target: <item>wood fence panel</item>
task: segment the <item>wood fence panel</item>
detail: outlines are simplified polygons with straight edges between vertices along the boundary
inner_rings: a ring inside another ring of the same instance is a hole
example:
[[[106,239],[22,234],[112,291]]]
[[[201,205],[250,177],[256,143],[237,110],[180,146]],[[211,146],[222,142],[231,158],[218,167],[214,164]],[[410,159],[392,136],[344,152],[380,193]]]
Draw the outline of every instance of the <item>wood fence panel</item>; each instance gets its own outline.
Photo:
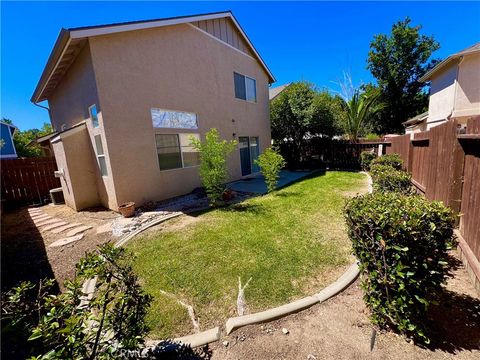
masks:
[[[480,140],[459,140],[465,153],[464,170],[464,178],[460,213],[461,213],[459,229],[463,237],[479,261],[480,259]],[[467,134],[480,134],[480,118],[469,120],[467,124]]]
[[[54,177],[54,172],[56,169],[56,163],[54,158],[29,158],[25,159],[9,159],[1,160],[1,197],[9,202],[20,204],[42,203],[49,200],[49,190],[61,186],[59,179]]]
[[[410,170],[412,174],[412,181],[417,188],[423,193],[425,193],[428,175],[428,164],[430,160],[430,142],[429,138],[430,134],[429,131],[419,133],[415,134],[414,138],[412,141],[412,146],[410,160]]]
[[[391,146],[387,147],[387,154],[395,153],[399,154],[404,162],[403,167],[406,170],[411,171],[410,157],[411,147],[411,138],[409,133],[404,135],[391,138]]]

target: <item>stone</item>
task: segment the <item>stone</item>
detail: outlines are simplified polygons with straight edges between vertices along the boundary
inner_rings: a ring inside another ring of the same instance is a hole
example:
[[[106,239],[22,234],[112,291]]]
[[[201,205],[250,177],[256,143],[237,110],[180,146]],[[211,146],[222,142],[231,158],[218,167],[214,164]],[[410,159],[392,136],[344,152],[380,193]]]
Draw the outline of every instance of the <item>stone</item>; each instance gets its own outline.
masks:
[[[284,335],[288,335],[289,334],[289,330],[285,328],[282,328],[282,332]]]
[[[60,221],[58,222],[57,222],[47,226],[44,228],[42,229],[45,231],[51,230],[67,224],[65,221]]]
[[[49,245],[49,247],[57,247],[64,246],[73,242],[81,240],[83,238],[83,234],[78,234],[80,235],[72,236],[60,239]]]
[[[46,225],[49,225],[54,223],[62,221],[60,220],[62,219],[52,218],[51,219],[47,219],[43,221],[39,222],[35,224],[38,228],[39,227]]]
[[[228,347],[229,343],[226,339],[224,342],[223,340],[223,346]]]
[[[68,232],[67,232],[66,236],[69,237],[73,236],[77,234],[82,233],[87,230],[92,228],[92,226],[85,225],[73,229]]]
[[[61,227],[55,229],[51,231],[52,233],[57,234],[66,230],[67,229],[75,227],[82,225],[81,223],[71,223],[73,224],[68,224]]]
[[[34,219],[33,220],[35,224],[37,223],[51,218],[51,216],[47,215],[43,215]]]
[[[104,224],[97,227],[96,230],[96,234],[100,234],[110,232],[112,231],[112,225],[109,221],[109,223]]]
[[[310,353],[307,357],[307,360],[316,360],[317,358],[315,355],[311,354]]]

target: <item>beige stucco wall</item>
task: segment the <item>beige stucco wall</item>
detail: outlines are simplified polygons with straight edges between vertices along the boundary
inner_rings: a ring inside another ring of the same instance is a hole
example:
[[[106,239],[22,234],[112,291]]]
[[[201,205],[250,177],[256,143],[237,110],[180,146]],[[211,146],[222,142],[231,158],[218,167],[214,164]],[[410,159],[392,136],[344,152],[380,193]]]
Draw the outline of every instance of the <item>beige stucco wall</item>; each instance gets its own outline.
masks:
[[[457,73],[457,66],[451,66],[439,72],[431,79],[431,86],[429,102],[429,110],[427,122],[427,130],[444,122],[453,110],[455,94],[455,84]]]
[[[60,178],[66,204],[76,210],[81,210],[90,207],[98,205],[100,201],[97,188],[95,162],[92,161],[93,155],[93,151],[88,132],[85,126],[61,135],[52,143],[55,154],[58,170],[64,172],[64,176]]]
[[[108,148],[105,142],[105,135],[103,129],[103,117],[101,104],[98,96],[95,75],[92,60],[90,47],[88,41],[72,65],[66,73],[52,95],[48,100],[51,114],[52,124],[57,131],[62,131],[62,124],[64,129],[68,129],[77,124],[83,122],[86,124],[90,141],[90,148],[95,150],[94,136],[100,134],[102,137],[106,156],[108,156]],[[102,205],[109,208],[116,208],[117,206],[113,183],[111,176],[102,177],[99,170],[96,158],[94,153],[90,152],[91,161],[94,165],[95,179],[95,187],[89,187],[88,191],[92,192],[92,196],[98,199],[97,203],[92,205]],[[93,128],[88,109],[92,104],[96,104],[98,113],[99,127]],[[57,151],[55,151],[58,166],[60,166],[57,156]],[[65,194],[70,189],[63,188]],[[107,160],[107,168],[110,164]],[[111,169],[109,168],[109,174],[111,174]]]
[[[169,27],[135,31],[95,37],[90,39],[93,64],[102,111],[104,132],[109,155],[109,163],[117,204],[127,201],[134,201],[140,204],[150,200],[158,200],[186,193],[200,185],[197,167],[160,171],[156,152],[155,133],[178,133],[182,131],[153,128],[150,109],[157,108],[197,113],[199,128],[198,132],[202,135],[212,127],[216,127],[224,139],[238,139],[238,136],[259,136],[262,150],[270,144],[268,76],[256,60],[203,33],[191,25],[182,24]],[[233,71],[255,78],[257,82],[257,103],[252,103],[234,98]],[[238,148],[229,160],[230,180],[241,178],[240,158]]]
[[[456,91],[454,109],[454,117],[464,117],[480,115],[480,54],[466,55],[459,65],[458,78],[458,83]]]

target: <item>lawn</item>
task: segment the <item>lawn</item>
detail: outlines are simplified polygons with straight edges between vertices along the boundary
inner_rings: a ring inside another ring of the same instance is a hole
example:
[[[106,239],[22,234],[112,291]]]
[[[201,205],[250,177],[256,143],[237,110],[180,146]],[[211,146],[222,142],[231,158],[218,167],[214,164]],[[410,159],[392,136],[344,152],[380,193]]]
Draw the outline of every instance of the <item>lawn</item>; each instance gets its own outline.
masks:
[[[350,245],[345,231],[342,211],[345,197],[366,191],[366,176],[360,173],[332,171],[310,177],[266,196],[252,198],[239,204],[190,216],[182,216],[136,238],[128,246],[136,256],[134,267],[140,277],[145,290],[155,297],[147,319],[152,329],[151,338],[185,335],[194,331],[186,309],[160,291],[172,293],[179,299],[193,306],[202,330],[222,323],[227,317],[236,315],[236,300],[238,292],[238,277],[245,283],[249,278],[253,278],[245,291],[245,299],[250,312],[260,311],[317,292],[341,274],[353,259],[350,254]]]

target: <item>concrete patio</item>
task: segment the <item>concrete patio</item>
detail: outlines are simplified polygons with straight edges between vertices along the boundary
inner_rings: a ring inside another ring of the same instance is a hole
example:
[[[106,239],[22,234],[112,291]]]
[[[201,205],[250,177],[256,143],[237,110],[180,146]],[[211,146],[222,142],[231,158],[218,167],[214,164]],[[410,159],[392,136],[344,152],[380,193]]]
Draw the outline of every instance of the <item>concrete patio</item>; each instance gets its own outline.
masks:
[[[233,182],[228,184],[228,188],[235,191],[245,192],[250,193],[263,194],[267,193],[267,188],[264,177],[260,173],[247,178]],[[280,173],[280,177],[278,183],[279,188],[289,184],[305,177],[312,173],[311,172],[301,171],[291,172],[293,171],[282,170]]]

